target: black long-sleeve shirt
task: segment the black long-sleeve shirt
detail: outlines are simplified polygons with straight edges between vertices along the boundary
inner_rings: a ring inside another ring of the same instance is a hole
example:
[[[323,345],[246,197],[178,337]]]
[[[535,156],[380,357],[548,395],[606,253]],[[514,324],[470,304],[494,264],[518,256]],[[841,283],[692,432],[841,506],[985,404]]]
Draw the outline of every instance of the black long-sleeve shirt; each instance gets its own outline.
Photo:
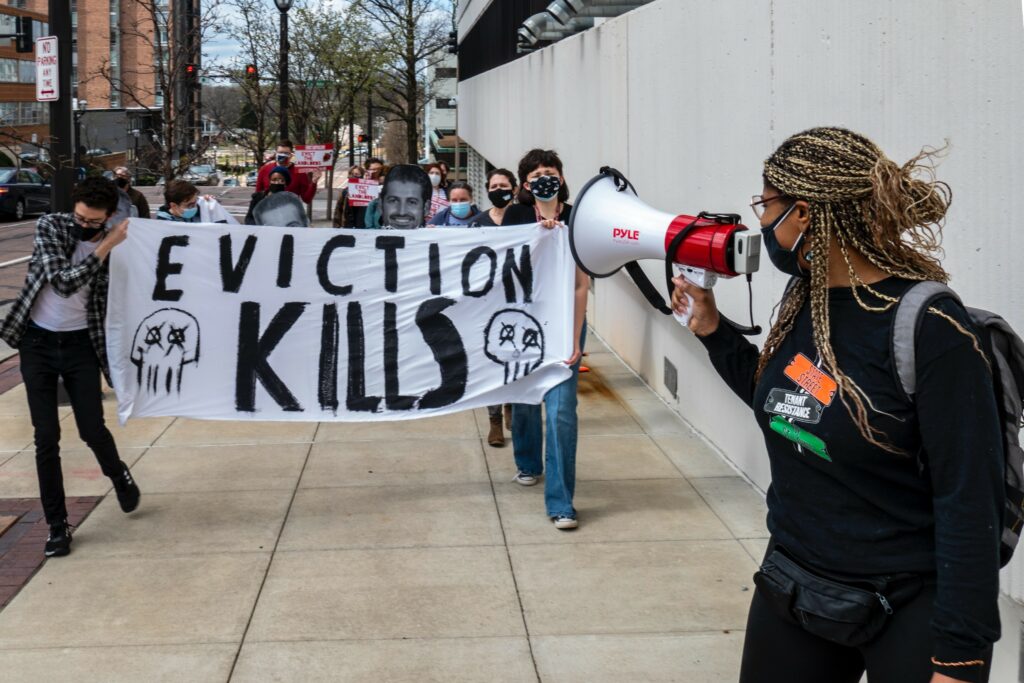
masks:
[[[999,636],[998,593],[998,553],[1004,495],[1002,445],[990,371],[971,340],[939,315],[926,313],[917,336],[917,394],[912,402],[904,396],[895,374],[890,346],[893,310],[883,313],[864,311],[847,288],[831,288],[829,309],[832,345],[839,367],[861,388],[875,409],[868,408],[870,423],[885,434],[881,437],[910,455],[896,455],[871,444],[861,435],[828,373],[817,367],[820,359],[813,341],[809,302],[805,304],[788,335],[755,384],[759,350],[725,323],[702,340],[717,371],[744,403],[751,406],[765,437],[773,479],[767,493],[768,527],[774,539],[803,562],[825,572],[868,576],[910,572],[935,576],[937,592],[933,616],[934,658],[940,662],[976,661]],[[967,329],[972,329],[964,309],[948,297],[933,305]],[[872,286],[882,293],[898,298],[913,282],[891,277]],[[972,681],[980,667],[937,668],[942,672]],[[771,428],[773,417],[782,431],[803,430],[803,447]],[[862,291],[872,304],[883,304]]]

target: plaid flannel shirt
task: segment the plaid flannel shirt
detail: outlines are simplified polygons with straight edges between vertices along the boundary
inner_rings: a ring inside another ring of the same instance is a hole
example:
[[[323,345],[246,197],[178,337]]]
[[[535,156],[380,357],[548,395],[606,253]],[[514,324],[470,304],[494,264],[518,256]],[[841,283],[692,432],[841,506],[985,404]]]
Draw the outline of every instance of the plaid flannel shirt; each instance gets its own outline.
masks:
[[[105,318],[109,279],[109,274],[106,262],[91,254],[78,264],[72,266],[72,256],[81,237],[81,229],[74,221],[70,213],[43,215],[37,222],[32,255],[24,287],[6,318],[0,326],[0,337],[15,349],[19,346],[27,327],[36,298],[47,283],[52,284],[58,295],[68,297],[88,285],[92,286],[87,306],[87,321],[90,337],[105,377],[110,381],[105,344]]]

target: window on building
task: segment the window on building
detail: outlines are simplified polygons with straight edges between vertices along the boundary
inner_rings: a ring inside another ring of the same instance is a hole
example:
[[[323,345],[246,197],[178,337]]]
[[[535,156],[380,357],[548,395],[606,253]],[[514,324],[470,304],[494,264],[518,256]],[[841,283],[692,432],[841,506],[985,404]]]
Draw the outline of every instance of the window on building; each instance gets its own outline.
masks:
[[[18,60],[2,58],[0,58],[0,82],[18,82],[19,78],[18,73]]]
[[[457,69],[450,67],[441,67],[436,69],[436,79],[452,79],[457,77]]]
[[[35,66],[34,62],[23,60],[18,60],[18,81],[22,83],[35,83]]]
[[[435,101],[435,109],[453,109],[457,107],[452,103],[451,98],[444,97],[442,98],[437,98]]]

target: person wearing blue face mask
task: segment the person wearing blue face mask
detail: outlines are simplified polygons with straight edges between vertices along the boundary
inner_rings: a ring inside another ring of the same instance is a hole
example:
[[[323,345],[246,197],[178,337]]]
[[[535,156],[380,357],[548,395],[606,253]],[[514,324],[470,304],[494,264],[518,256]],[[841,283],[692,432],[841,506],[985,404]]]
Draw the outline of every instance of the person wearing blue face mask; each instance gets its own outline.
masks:
[[[473,189],[468,183],[461,181],[455,181],[449,185],[448,189],[450,205],[437,212],[430,220],[428,224],[434,226],[464,227],[472,226],[481,212],[473,202]]]
[[[195,185],[182,180],[173,180],[166,185],[164,194],[166,203],[156,211],[156,219],[178,222],[201,223],[198,206],[199,192]]]

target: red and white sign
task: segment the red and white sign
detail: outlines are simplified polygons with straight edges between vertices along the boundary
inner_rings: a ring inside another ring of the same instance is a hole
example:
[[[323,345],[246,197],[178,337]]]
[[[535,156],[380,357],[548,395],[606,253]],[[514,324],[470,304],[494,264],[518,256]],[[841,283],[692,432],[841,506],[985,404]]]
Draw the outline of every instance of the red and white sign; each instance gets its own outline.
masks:
[[[450,202],[444,198],[444,196],[440,194],[436,194],[432,197],[429,214],[427,218],[431,218],[443,209],[450,207]]]
[[[381,186],[376,180],[349,181],[347,186],[348,190],[348,202],[351,207],[364,207],[379,196],[381,190]]]
[[[36,79],[36,100],[42,102],[50,102],[59,100],[58,55],[58,48],[57,37],[53,36],[39,37],[35,43]]]
[[[333,144],[329,143],[327,144],[309,145],[295,145],[293,161],[295,167],[302,171],[313,171],[329,169],[333,166],[334,157]]]

